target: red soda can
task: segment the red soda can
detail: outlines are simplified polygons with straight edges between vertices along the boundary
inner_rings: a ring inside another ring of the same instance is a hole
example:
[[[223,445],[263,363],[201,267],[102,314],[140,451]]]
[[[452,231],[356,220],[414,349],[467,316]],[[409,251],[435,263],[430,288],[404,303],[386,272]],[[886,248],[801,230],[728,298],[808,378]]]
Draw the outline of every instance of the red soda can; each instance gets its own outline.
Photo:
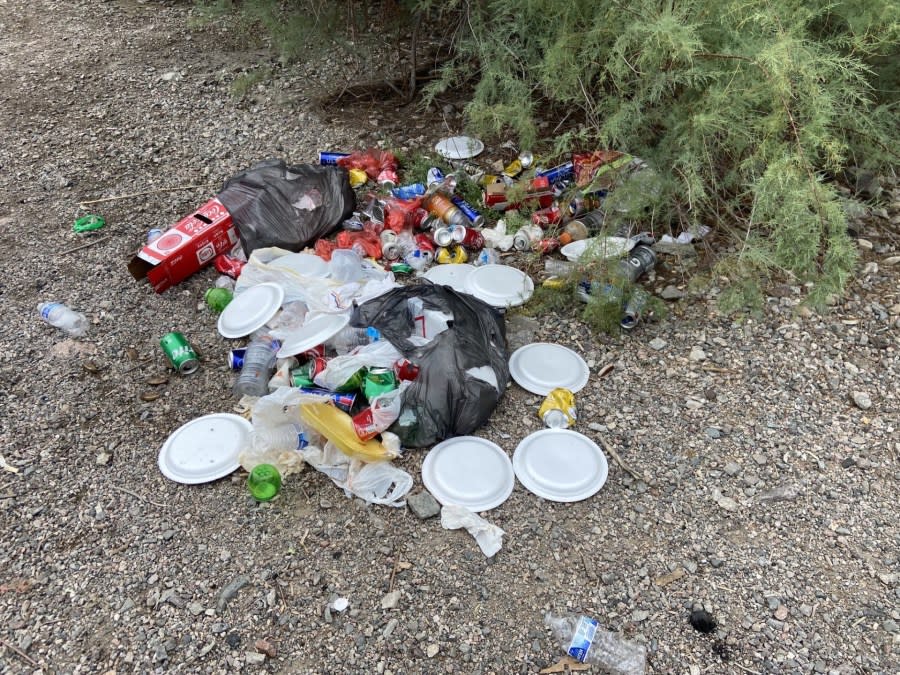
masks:
[[[532,215],[532,223],[546,229],[546,227],[552,224],[556,224],[560,222],[562,217],[562,211],[557,204],[552,205],[552,206],[535,211]]]
[[[237,279],[240,274],[243,267],[246,263],[240,259],[224,254],[220,254],[214,258],[214,266],[217,271],[232,278]]]
[[[419,373],[419,367],[408,359],[403,358],[394,363],[394,372],[399,380],[404,380],[411,381],[416,379]]]
[[[548,254],[560,248],[560,241],[556,238],[543,238],[533,244],[533,250],[542,254]]]
[[[352,425],[355,432],[360,441],[368,441],[375,437],[379,432],[375,425],[371,407],[367,407],[352,417]]]
[[[431,254],[432,258],[436,249],[431,237],[423,233],[418,233],[415,237],[416,244],[419,249],[423,251],[427,251]]]
[[[300,360],[307,359],[305,360],[310,360],[318,358],[324,358],[325,354],[325,344],[321,344],[303,352],[298,356]]]
[[[466,248],[478,250],[484,247],[484,239],[481,233],[473,228],[465,227],[453,228],[452,235],[454,241]]]
[[[399,180],[396,171],[386,168],[379,173],[376,178],[376,182],[386,188],[391,189],[397,186]]]

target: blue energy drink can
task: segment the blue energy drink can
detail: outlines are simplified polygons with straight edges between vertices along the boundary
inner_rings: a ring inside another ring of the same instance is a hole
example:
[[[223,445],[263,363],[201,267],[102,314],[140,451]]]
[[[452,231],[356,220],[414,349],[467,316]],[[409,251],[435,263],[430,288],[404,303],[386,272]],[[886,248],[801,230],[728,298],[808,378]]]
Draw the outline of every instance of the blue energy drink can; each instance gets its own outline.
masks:
[[[443,172],[437,167],[430,167],[427,172],[426,182],[429,187],[442,182],[445,177]]]
[[[335,406],[344,411],[350,413],[356,398],[356,394],[348,393],[337,393],[326,389],[314,388],[308,388],[304,387],[297,390],[303,393],[326,396],[330,397]]]
[[[318,154],[318,160],[320,165],[336,165],[339,159],[349,156],[350,153],[337,152],[319,151]]]
[[[568,180],[574,177],[574,163],[570,161],[549,169],[543,169],[536,172],[536,177],[546,177],[551,184],[553,184],[563,180]]]
[[[244,358],[246,351],[245,347],[238,349],[233,349],[229,352],[228,361],[229,366],[232,370],[239,371],[243,368]]]
[[[482,227],[485,220],[484,216],[480,213],[470,204],[461,197],[454,195],[451,199],[452,203],[459,208],[474,227]]]
[[[425,185],[421,183],[415,183],[411,184],[393,188],[390,193],[396,198],[406,200],[411,200],[424,195],[426,191]]]

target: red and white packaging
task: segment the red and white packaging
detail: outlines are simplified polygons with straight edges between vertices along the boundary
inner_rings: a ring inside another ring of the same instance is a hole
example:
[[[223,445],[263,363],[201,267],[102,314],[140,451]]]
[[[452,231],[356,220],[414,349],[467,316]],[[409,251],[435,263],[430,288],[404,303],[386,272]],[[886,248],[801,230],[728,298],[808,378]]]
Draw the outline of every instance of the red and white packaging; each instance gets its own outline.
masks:
[[[182,281],[212,262],[217,255],[231,251],[237,244],[239,239],[230,214],[218,199],[213,198],[190,215],[175,223],[159,238],[141,248],[128,265],[128,269],[136,279],[147,278],[156,292],[160,293]]]

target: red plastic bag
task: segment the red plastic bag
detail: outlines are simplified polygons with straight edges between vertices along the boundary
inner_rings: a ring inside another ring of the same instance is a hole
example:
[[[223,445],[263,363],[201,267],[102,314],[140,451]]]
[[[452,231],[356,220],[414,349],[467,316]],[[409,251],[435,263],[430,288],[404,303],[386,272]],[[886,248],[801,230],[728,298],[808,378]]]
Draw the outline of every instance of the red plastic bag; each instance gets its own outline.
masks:
[[[363,256],[378,259],[382,256],[381,242],[379,237],[370,231],[345,231],[339,233],[335,239],[336,247],[343,249],[357,249]]]
[[[398,233],[404,230],[415,230],[424,220],[428,214],[421,206],[422,199],[406,200],[391,198],[384,203],[385,219],[385,227]]]
[[[398,166],[396,158],[391,152],[370,148],[365,151],[355,151],[349,155],[337,160],[337,165],[347,169],[363,169],[371,180],[377,180],[380,174],[386,172],[393,173],[395,183]]]

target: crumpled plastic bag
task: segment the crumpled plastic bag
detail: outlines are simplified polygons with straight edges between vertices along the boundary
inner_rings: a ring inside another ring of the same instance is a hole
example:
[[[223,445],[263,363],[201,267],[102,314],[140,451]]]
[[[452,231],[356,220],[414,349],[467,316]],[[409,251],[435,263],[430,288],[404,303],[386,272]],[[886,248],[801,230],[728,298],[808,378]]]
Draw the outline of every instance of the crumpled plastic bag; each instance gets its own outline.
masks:
[[[490,523],[464,507],[456,505],[444,505],[441,510],[441,524],[443,528],[448,530],[464,528],[473,536],[486,557],[492,557],[502,548],[502,538],[505,533],[501,528]]]
[[[333,313],[345,311],[351,308],[355,302],[362,303],[377,297],[398,286],[392,273],[377,269],[367,261],[364,276],[358,281],[346,283],[334,279],[308,276],[289,269],[271,264],[283,256],[290,255],[291,251],[275,247],[254,250],[235,284],[235,296],[258,284],[266,282],[277,283],[285,290],[283,304],[303,301],[306,305],[310,315],[317,313]]]
[[[334,357],[329,360],[325,369],[314,378],[316,386],[331,390],[336,390],[347,382],[356,372],[365,367],[373,368],[391,368],[402,356],[392,344],[383,340],[378,341],[363,345],[344,355]]]
[[[253,432],[262,431],[298,422],[300,407],[307,403],[319,403],[330,399],[326,396],[303,393],[294,388],[282,387],[267,395],[254,400],[251,409]],[[238,455],[238,461],[245,470],[250,471],[258,464],[273,464],[284,477],[303,470],[304,461],[302,455],[296,450],[257,450],[248,440],[248,444]],[[308,443],[321,445],[325,440],[309,431]]]
[[[309,446],[301,452],[304,460],[312,466],[326,475],[337,485],[342,488],[348,497],[357,496],[366,502],[400,508],[406,505],[405,497],[413,486],[412,475],[385,461],[366,463],[356,460],[352,460],[335,445],[329,441],[324,448]]]
[[[293,251],[298,251],[334,230],[351,215],[356,205],[355,195],[350,185],[347,170],[336,166],[302,165],[288,166],[284,160],[270,158],[230,178],[217,196],[231,215],[238,232],[244,252],[248,254],[259,248],[276,246]]]
[[[470,434],[487,420],[505,391],[509,378],[504,319],[497,309],[470,295],[459,293],[446,286],[427,284],[394,289],[357,307],[352,314],[351,325],[362,327],[373,326],[407,358],[419,367],[419,374],[405,393],[401,414],[390,430],[398,435],[405,447],[420,447],[433,444],[445,438]],[[412,298],[421,299],[423,309],[433,310],[452,317],[448,329],[438,333],[425,344],[417,344],[410,336],[417,332],[408,301]]]

